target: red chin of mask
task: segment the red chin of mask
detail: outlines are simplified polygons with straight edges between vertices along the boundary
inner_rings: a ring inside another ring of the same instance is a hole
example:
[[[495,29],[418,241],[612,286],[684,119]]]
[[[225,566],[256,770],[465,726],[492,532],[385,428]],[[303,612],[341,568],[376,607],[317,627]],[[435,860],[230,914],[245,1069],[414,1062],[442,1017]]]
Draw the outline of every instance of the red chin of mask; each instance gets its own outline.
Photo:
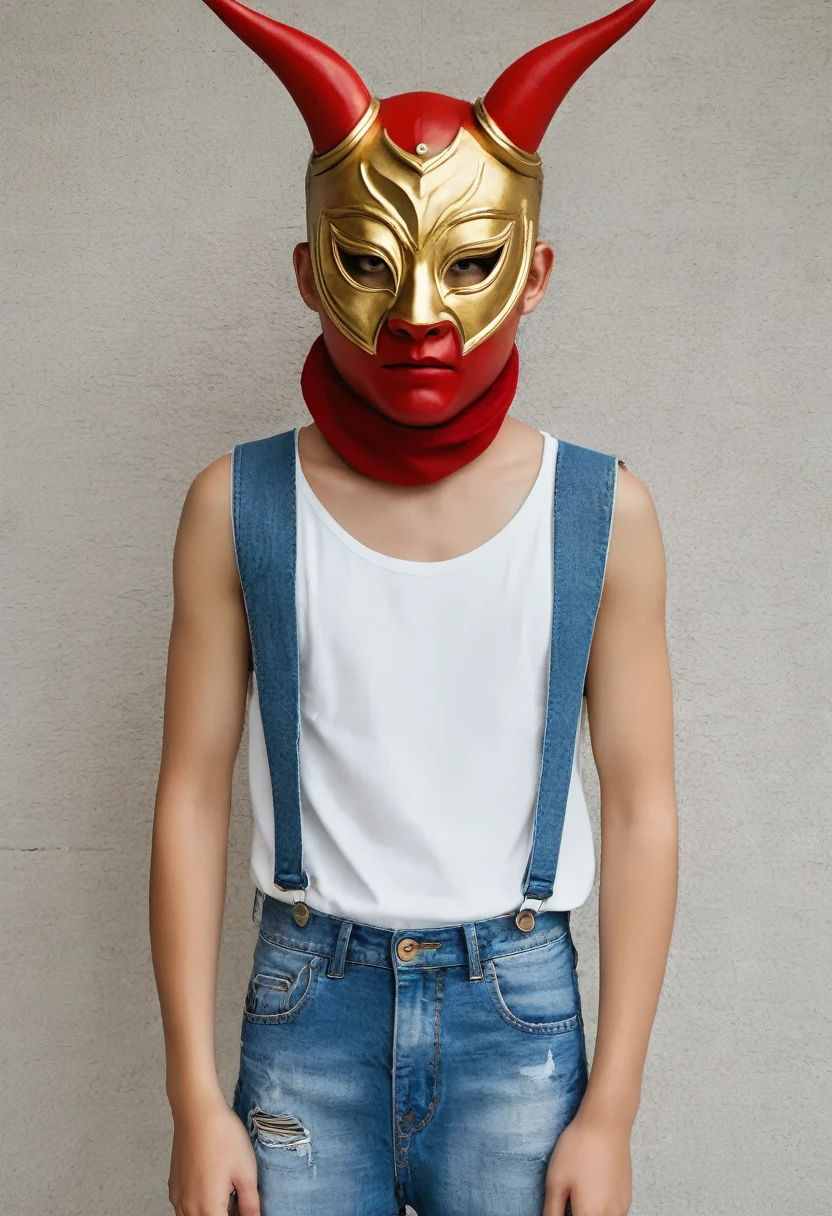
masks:
[[[380,332],[375,353],[368,353],[351,341],[322,314],[323,333],[310,350],[300,381],[307,408],[327,441],[351,468],[377,480],[404,485],[427,484],[441,479],[480,455],[493,442],[511,406],[518,380],[519,361],[515,340],[519,317],[511,316],[496,332],[467,355],[463,355],[457,328],[448,322],[422,327],[392,319]]]

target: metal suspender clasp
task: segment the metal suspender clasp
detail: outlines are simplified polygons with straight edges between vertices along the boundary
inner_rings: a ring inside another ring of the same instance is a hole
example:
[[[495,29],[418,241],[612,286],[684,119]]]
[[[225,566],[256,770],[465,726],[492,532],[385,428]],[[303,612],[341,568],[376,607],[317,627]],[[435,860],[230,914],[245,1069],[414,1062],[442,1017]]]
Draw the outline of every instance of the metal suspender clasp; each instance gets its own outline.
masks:
[[[524,932],[529,932],[534,928],[536,915],[540,910],[543,904],[544,900],[540,899],[533,899],[527,897],[523,901],[515,917],[515,922],[518,928]]]
[[[293,891],[293,899],[292,916],[298,926],[302,927],[306,925],[310,918],[310,910],[304,899],[304,890],[296,891]]]

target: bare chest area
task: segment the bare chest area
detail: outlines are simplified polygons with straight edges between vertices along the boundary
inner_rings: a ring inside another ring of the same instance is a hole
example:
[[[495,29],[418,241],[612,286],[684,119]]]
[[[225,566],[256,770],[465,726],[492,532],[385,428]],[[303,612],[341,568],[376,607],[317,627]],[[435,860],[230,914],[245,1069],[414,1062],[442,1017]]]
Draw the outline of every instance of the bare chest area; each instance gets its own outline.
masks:
[[[478,548],[500,532],[512,519],[529,496],[541,469],[544,436],[539,432],[515,422],[517,428],[475,460],[441,480],[425,486],[397,486],[367,478],[327,457],[304,427],[299,433],[298,448],[301,468],[311,491],[336,522],[360,543],[384,555],[405,560],[431,562],[449,560]]]

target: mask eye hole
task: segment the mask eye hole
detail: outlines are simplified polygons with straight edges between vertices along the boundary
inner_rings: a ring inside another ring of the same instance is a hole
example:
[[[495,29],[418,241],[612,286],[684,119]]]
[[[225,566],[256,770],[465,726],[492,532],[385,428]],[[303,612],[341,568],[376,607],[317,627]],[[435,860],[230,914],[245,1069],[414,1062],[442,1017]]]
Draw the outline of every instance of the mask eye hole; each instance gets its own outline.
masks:
[[[502,257],[505,245],[487,253],[474,252],[460,256],[448,265],[444,273],[444,285],[449,290],[459,290],[478,287],[486,282],[494,273]]]
[[[378,254],[353,252],[346,250],[341,244],[336,244],[338,259],[345,274],[354,284],[367,289],[374,290],[394,291],[395,281],[393,272],[385,259]]]

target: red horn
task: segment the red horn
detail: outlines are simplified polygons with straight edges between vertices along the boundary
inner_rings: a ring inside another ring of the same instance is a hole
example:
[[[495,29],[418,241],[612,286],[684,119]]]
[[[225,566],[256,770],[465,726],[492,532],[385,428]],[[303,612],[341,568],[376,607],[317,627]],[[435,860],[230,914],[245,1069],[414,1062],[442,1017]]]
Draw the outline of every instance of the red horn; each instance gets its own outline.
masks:
[[[275,21],[233,0],[203,0],[221,20],[272,69],[290,93],[307,124],[316,154],[323,154],[337,145],[353,130],[370,105],[371,97],[359,75],[344,59],[324,43],[287,25]]]
[[[589,67],[637,23],[653,4],[655,0],[633,0],[614,13],[572,32],[554,39],[528,52],[502,73],[484,98],[485,109],[504,135],[519,148],[530,154],[536,151],[556,111],[571,88]]]

